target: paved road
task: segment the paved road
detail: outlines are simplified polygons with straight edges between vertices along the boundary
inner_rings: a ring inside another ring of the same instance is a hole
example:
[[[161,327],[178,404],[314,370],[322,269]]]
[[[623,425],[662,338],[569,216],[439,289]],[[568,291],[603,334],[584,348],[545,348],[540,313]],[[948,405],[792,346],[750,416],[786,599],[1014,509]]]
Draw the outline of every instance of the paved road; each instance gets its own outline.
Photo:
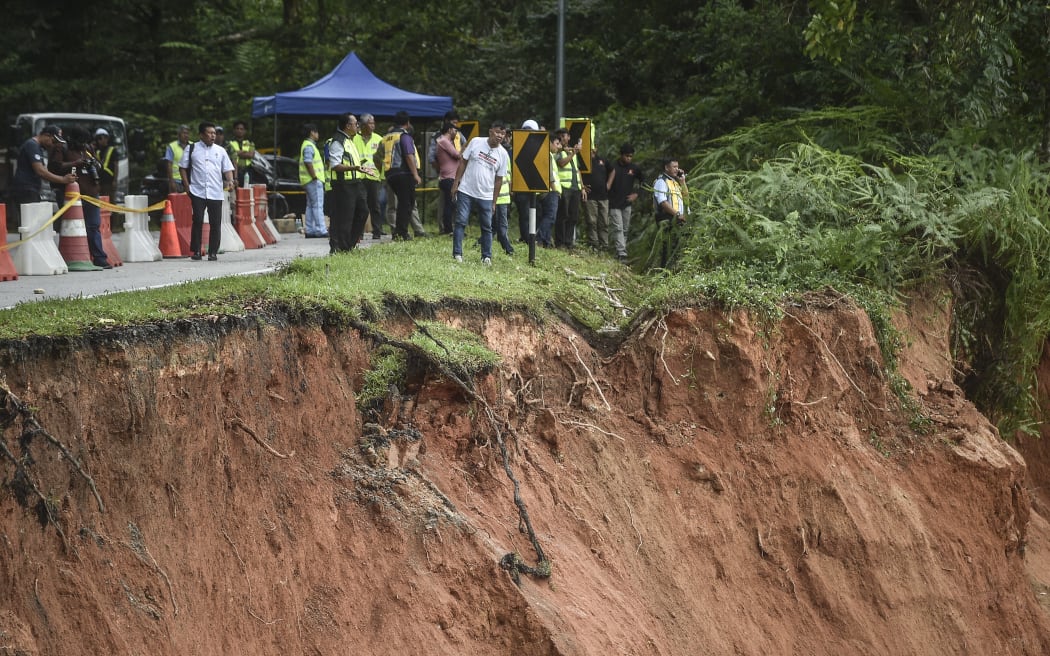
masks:
[[[272,271],[281,264],[299,257],[321,257],[329,252],[328,239],[305,239],[300,233],[283,234],[280,242],[263,248],[220,254],[218,262],[193,261],[188,258],[141,263],[127,263],[114,269],[86,272],[70,272],[62,275],[30,276],[20,275],[16,281],[0,281],[0,310],[12,307],[20,303],[47,299],[97,296],[116,292],[157,288],[190,281],[238,275],[250,275]],[[367,247],[375,243],[367,235],[360,246]],[[16,241],[19,235],[13,233],[6,235],[9,241]],[[122,234],[114,234],[114,242],[118,244]],[[155,242],[159,242],[159,234],[154,233]]]

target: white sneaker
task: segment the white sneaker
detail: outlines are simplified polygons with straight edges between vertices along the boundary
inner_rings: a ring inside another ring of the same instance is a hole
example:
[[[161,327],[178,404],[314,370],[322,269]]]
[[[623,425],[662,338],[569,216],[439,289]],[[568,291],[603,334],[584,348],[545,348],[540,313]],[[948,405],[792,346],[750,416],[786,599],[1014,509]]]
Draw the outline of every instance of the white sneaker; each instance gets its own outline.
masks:
[[[490,258],[486,257],[482,259],[482,264],[485,266],[491,266],[492,262]]]
[[[454,259],[455,261],[460,263],[463,262],[463,258],[462,255],[454,255]]]

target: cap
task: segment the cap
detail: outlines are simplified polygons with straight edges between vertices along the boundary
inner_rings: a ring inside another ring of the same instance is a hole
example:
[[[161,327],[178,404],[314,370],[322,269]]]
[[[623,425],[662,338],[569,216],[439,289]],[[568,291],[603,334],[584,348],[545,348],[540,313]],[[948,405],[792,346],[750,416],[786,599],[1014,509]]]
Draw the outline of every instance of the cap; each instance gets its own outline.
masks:
[[[224,133],[224,129],[223,126],[217,126],[215,127],[216,133]]]
[[[94,135],[95,137],[102,136],[110,136],[108,131],[104,128],[99,127],[95,132]]]
[[[539,129],[538,123],[534,120],[530,119],[523,122],[521,129],[525,129],[529,130],[538,131]]]
[[[60,143],[65,143],[65,141],[61,135],[61,129],[56,125],[49,125],[42,129],[40,133],[46,133],[50,135],[54,140]]]

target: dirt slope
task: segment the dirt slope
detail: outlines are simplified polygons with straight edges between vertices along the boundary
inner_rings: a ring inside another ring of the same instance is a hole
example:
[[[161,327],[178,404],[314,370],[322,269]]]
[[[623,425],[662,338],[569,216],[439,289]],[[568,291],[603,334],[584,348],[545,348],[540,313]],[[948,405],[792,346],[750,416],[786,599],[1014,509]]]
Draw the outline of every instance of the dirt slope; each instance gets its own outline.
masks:
[[[538,326],[519,316],[451,315],[439,318],[479,332],[504,363],[476,384],[499,419],[521,498],[554,571],[550,579],[522,576],[518,586],[498,562],[511,551],[535,566],[487,411],[434,371],[416,371],[386,406],[380,425],[366,425],[354,405],[373,344],[352,330],[267,322],[204,321],[109,335],[83,346],[11,346],[2,365],[10,390],[37,409],[41,423],[70,446],[93,476],[106,507],[101,513],[86,482],[38,436],[31,440],[31,477],[52,506],[63,535],[35,510],[40,506],[4,461],[0,497],[0,654],[574,654],[1050,654],[1050,616],[1044,605],[1050,532],[1032,507],[1024,461],[954,387],[946,354],[946,311],[935,302],[918,302],[901,324],[910,338],[901,369],[930,417],[924,428],[891,392],[868,319],[852,308],[830,300],[822,306],[794,308],[778,326],[756,325],[745,315],[686,309],[644,324],[614,354],[600,354],[563,324]],[[10,451],[19,454],[18,423],[3,434]]]

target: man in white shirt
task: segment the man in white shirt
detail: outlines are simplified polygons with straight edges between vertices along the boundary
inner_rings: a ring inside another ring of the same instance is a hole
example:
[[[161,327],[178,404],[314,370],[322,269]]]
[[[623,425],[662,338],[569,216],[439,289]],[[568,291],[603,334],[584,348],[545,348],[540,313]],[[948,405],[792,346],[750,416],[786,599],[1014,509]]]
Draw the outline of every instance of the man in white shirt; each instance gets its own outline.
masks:
[[[472,211],[476,210],[482,230],[481,238],[482,264],[491,266],[492,226],[492,214],[504,177],[508,174],[509,156],[502,143],[506,133],[506,124],[501,121],[493,121],[487,137],[477,137],[471,140],[463,152],[452,189],[451,195],[456,207],[453,236],[453,258],[460,263],[463,255],[462,246],[464,234]]]
[[[199,126],[200,141],[188,145],[184,150],[179,164],[183,182],[190,196],[193,215],[190,244],[191,260],[202,260],[201,246],[204,213],[207,209],[210,226],[210,236],[208,248],[208,261],[216,261],[221,239],[221,219],[223,200],[226,191],[233,188],[233,173],[235,169],[226,150],[215,144],[216,134],[215,124],[203,121]]]

